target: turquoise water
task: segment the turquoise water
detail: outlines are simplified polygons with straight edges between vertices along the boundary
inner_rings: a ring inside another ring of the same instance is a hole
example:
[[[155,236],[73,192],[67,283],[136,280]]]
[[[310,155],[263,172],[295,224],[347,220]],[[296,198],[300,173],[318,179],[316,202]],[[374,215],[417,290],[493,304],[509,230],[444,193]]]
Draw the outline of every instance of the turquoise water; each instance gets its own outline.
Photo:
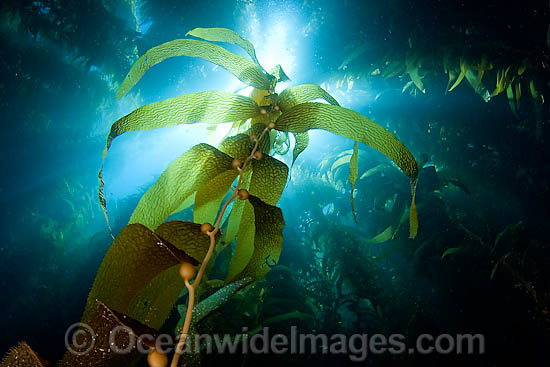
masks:
[[[98,198],[98,178],[105,141],[114,122],[140,106],[184,94],[212,90],[249,94],[243,83],[221,67],[197,58],[173,57],[151,68],[126,96],[116,100],[116,91],[133,63],[151,47],[182,37],[196,27],[229,27],[255,46],[257,58],[266,71],[279,63],[291,80],[277,84],[276,92],[301,84],[319,84],[344,107],[361,113],[394,134],[415,157],[419,167],[416,201],[420,223],[417,238],[408,239],[408,209],[412,198],[408,177],[386,156],[363,144],[359,144],[357,181],[352,195],[349,161],[355,141],[321,130],[310,130],[310,143],[293,165],[278,205],[284,215],[283,245],[278,263],[265,259],[271,270],[264,278],[240,292],[202,322],[197,330],[210,333],[237,333],[269,326],[271,334],[290,335],[293,326],[303,333],[330,335],[402,335],[408,347],[422,334],[439,335],[476,334],[484,336],[485,353],[447,353],[371,352],[357,363],[351,357],[363,349],[349,343],[347,352],[320,346],[315,353],[266,353],[202,354],[202,363],[322,365],[503,365],[550,362],[544,350],[549,340],[550,285],[549,278],[550,250],[546,232],[549,191],[548,167],[549,4],[532,1],[506,6],[498,2],[378,1],[114,1],[9,1],[0,6],[0,101],[3,154],[0,183],[2,241],[0,245],[2,354],[23,340],[46,359],[55,363],[67,351],[64,341],[68,327],[79,321],[96,274],[112,241]],[[217,146],[232,126],[197,123],[123,134],[114,141],[104,164],[105,197],[114,236],[125,227],[140,198],[172,162],[199,142]],[[219,254],[209,272],[209,279],[225,279],[235,243]],[[291,167],[295,138],[291,133],[285,148],[270,155]],[[175,306],[160,331],[172,335],[180,316]],[[169,219],[193,220],[192,208]],[[233,53],[248,57],[237,45],[220,44]],[[186,307],[187,295],[183,292],[177,304]],[[212,294],[217,288],[205,289],[202,298]],[[349,200],[354,195],[355,217]]]

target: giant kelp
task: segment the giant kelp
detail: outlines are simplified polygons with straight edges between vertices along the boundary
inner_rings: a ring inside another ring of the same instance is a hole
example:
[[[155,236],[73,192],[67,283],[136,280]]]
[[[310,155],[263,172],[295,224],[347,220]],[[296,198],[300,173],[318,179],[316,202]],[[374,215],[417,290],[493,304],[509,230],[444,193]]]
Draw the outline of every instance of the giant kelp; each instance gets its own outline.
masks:
[[[230,29],[194,29],[188,34],[208,40],[179,39],[153,48],[138,59],[116,93],[119,98],[129,91],[149,68],[167,58],[177,56],[199,57],[223,67],[254,89],[250,97],[222,91],[208,91],[183,95],[140,107],[114,123],[106,143],[103,159],[116,137],[128,132],[153,129],[185,123],[207,122],[211,124],[231,122],[237,127],[246,126],[243,133],[226,137],[217,148],[206,144],[197,144],[173,162],[143,196],[131,216],[128,225],[119,233],[104,259],[91,290],[83,318],[84,322],[94,320],[95,311],[106,313],[105,320],[131,319],[147,327],[160,328],[182,289],[187,287],[188,299],[180,340],[171,366],[177,366],[182,346],[191,327],[195,295],[203,277],[207,278],[207,266],[215,255],[224,216],[231,202],[236,199],[227,220],[226,246],[236,237],[235,251],[226,276],[227,297],[250,282],[262,278],[279,259],[284,222],[281,210],[276,205],[285,187],[289,169],[284,163],[268,154],[289,145],[288,132],[297,136],[293,160],[308,146],[310,129],[323,129],[367,145],[386,155],[410,177],[412,192],[410,238],[416,237],[417,223],[414,201],[418,171],[415,159],[405,146],[391,133],[363,115],[340,106],[330,94],[316,85],[302,85],[288,88],[279,95],[275,93],[276,82],[289,79],[280,66],[267,73],[257,61],[252,45]],[[178,221],[163,223],[168,216],[190,205],[194,199],[194,223]],[[252,58],[252,62],[207,41],[228,42],[242,46]],[[107,219],[102,168],[99,173],[99,199]],[[357,178],[357,142],[351,164],[350,179],[353,185]],[[309,101],[324,99],[328,105]],[[222,204],[227,191],[232,192],[229,198]]]

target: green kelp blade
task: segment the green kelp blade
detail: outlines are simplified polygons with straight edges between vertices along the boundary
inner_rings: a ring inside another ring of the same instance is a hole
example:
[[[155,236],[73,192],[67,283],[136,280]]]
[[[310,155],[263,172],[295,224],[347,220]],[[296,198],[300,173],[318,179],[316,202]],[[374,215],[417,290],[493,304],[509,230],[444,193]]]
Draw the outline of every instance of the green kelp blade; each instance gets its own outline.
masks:
[[[446,249],[442,255],[441,254],[440,260],[442,260],[449,255],[457,254],[463,250],[463,247],[454,247]]]
[[[416,214],[416,208],[414,201],[418,176],[418,167],[415,159],[408,149],[389,131],[357,112],[342,107],[313,102],[307,102],[295,106],[290,110],[282,114],[276,122],[276,130],[287,131],[295,133],[301,133],[313,129],[322,129],[367,145],[381,152],[393,161],[410,178],[413,201],[411,205],[411,228],[410,235],[412,239],[416,234],[417,223]]]
[[[306,149],[309,144],[309,134],[306,130],[306,132],[298,133],[293,133],[293,134],[295,138],[295,145],[293,149],[293,155],[291,167],[293,166],[296,160],[301,153]]]
[[[254,63],[264,70],[258,60],[256,56],[255,49],[251,42],[243,38],[233,30],[225,28],[195,28],[187,33],[186,36],[189,35],[209,41],[218,42],[223,42],[237,45],[244,49],[252,59]]]
[[[320,86],[312,84],[305,84],[287,88],[279,94],[278,104],[283,112],[290,110],[293,107],[299,104],[311,101],[317,99],[323,99],[333,105],[339,105],[335,98],[322,88]]]
[[[227,285],[226,285],[205,299],[196,304],[193,309],[192,314],[191,328],[193,329],[199,322],[211,313],[221,307],[237,292],[252,282],[252,278],[245,278]],[[177,307],[179,312],[182,317],[177,324],[174,332],[175,336],[181,334],[181,331],[185,318],[184,316],[187,310],[187,305],[181,305]]]
[[[107,251],[89,294],[82,320],[86,322],[95,308],[95,303],[97,299],[101,300],[118,312],[127,313],[130,302],[143,288],[161,272],[182,262],[188,262],[197,266],[197,261],[156,234],[141,224],[131,224],[123,228]]]
[[[512,84],[511,83],[507,85],[506,89],[506,93],[510,108],[511,111],[515,118],[519,119],[518,110],[518,108],[514,91]]]
[[[197,93],[185,94],[142,106],[118,120],[112,125],[110,133],[107,139],[106,150],[108,150],[113,140],[118,136],[127,132],[142,130],[148,130],[171,126],[200,122],[217,123],[231,122],[254,117],[260,114],[260,109],[254,100],[245,96],[223,91],[206,91]]]
[[[355,184],[358,177],[358,146],[357,141],[354,144],[353,153],[350,160],[350,174],[349,178],[351,185],[351,207],[355,222],[357,222],[354,201],[354,194]]]
[[[215,177],[197,191],[194,205],[193,214],[194,222],[199,223],[210,223],[214,225],[223,199],[231,188],[231,186],[238,174],[238,170],[235,169],[226,171]]]
[[[286,74],[282,68],[283,67],[279,64],[278,64],[272,68],[269,72],[269,74],[275,77],[278,83],[279,82],[285,82],[290,80],[290,79]]]
[[[284,221],[281,209],[267,204],[255,196],[250,195],[248,200],[254,208],[255,225],[254,248],[252,256],[246,266],[240,273],[233,277],[229,282],[235,281],[249,277],[255,280],[262,278],[269,271],[270,267],[275,265],[278,262],[282,247],[283,238],[282,233],[284,225]]]
[[[170,57],[181,56],[198,57],[222,67],[229,71],[244,83],[259,89],[270,89],[272,82],[265,72],[257,65],[243,57],[232,53],[217,45],[204,41],[189,39],[177,39],[152,48],[139,58],[132,67],[118,90],[116,97],[120,98],[126,94],[141,78],[148,69],[153,66]]]
[[[219,91],[206,91],[198,93],[186,94],[143,106],[118,120],[113,124],[104,149],[102,166],[98,175],[99,181],[99,200],[107,221],[109,224],[106,206],[106,200],[104,195],[103,166],[107,152],[116,137],[127,132],[141,130],[147,130],[187,123],[192,123],[204,121],[215,123],[229,122],[241,119],[247,119],[261,113],[258,105],[250,98],[227,92]]]
[[[224,241],[226,245],[232,242],[238,234],[241,223],[246,201],[240,200],[235,200],[231,209],[231,212],[229,216],[227,228],[225,234]],[[243,173],[243,179],[240,188],[249,190],[250,180],[252,170],[248,170]]]
[[[464,62],[465,61],[461,61],[460,66],[460,73],[458,77],[454,83],[448,90],[448,92],[450,92],[456,88],[462,81],[466,75],[468,68]]]
[[[393,225],[390,225],[383,231],[377,235],[371,238],[366,240],[365,242],[371,244],[379,244],[392,240],[394,233],[394,229]]]
[[[250,195],[256,196],[262,201],[269,205],[276,205],[281,196],[287,181],[288,173],[288,167],[282,162],[265,154],[260,161],[252,161],[252,174],[248,188]],[[254,209],[249,201],[244,201],[244,204],[238,203],[234,204],[233,210],[236,210],[236,215],[233,219],[233,213],[231,214],[227,232],[235,233],[235,229],[238,225],[237,242],[234,255],[232,259],[226,279],[229,280],[242,271],[250,260],[254,253],[255,233],[255,220]],[[232,240],[233,236],[227,239]],[[240,217],[237,215],[241,213]]]
[[[176,211],[185,200],[202,186],[207,183],[213,178],[229,170],[233,170],[231,157],[211,146],[206,144],[198,144],[172,162],[156,181],[141,198],[128,223],[140,223],[152,229],[158,227],[168,216]]]
[[[257,196],[262,201],[270,205],[276,205],[281,196],[286,184],[289,170],[287,165],[280,161],[264,153],[262,159],[252,162],[252,167],[253,171],[251,179],[249,191],[251,195]]]
[[[352,155],[353,154],[348,154],[340,157],[335,161],[334,162],[329,170],[334,172],[337,168],[346,164],[350,163],[350,162]]]
[[[301,103],[283,114],[276,122],[276,130],[287,131],[295,133],[301,133],[313,129],[322,129],[357,141],[367,145],[386,155],[409,176],[411,180],[416,180],[418,176],[418,168],[415,159],[407,148],[390,132],[366,117],[354,111],[342,107],[313,102]]]
[[[253,255],[254,249],[255,224],[254,209],[248,200],[244,200],[242,208],[242,213],[237,224],[238,228],[236,235],[237,239],[233,256],[230,262],[228,272],[226,276],[226,282],[234,278],[238,273],[242,271]]]
[[[419,73],[419,69],[417,65],[413,66],[411,65],[407,65],[407,72],[415,86],[423,93],[425,93],[425,89],[422,81],[422,77],[420,77]]]

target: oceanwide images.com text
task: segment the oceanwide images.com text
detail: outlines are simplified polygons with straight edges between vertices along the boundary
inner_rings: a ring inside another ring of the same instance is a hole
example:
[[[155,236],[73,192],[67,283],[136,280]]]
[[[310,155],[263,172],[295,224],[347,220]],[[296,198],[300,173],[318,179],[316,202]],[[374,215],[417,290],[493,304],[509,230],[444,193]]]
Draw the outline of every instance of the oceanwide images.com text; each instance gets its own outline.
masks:
[[[251,335],[247,327],[242,328],[242,334],[193,334],[188,337],[182,351],[183,353],[248,354],[348,354],[350,361],[364,361],[369,354],[457,354],[485,354],[485,337],[480,334],[421,334],[412,342],[401,334],[354,334],[350,335],[340,334],[323,334],[299,333],[297,326],[292,326],[287,334],[271,334],[268,326]],[[137,349],[141,353],[146,354],[150,352],[152,344],[159,351],[166,354],[173,352],[179,340],[168,334],[162,334],[155,337],[147,334],[138,336],[126,326],[118,326],[110,332],[109,343],[112,352],[122,354],[130,353]],[[65,338],[66,346],[70,353],[82,355],[93,350],[97,335],[89,325],[79,323],[71,326],[67,331]],[[121,337],[125,338],[124,347],[118,346],[116,342]]]

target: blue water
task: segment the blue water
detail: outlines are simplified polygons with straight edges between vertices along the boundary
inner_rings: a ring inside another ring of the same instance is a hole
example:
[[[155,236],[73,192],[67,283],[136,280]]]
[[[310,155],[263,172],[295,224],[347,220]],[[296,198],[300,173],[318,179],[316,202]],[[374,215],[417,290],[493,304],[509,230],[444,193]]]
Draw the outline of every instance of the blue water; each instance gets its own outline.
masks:
[[[98,174],[106,138],[113,122],[140,106],[182,94],[213,90],[247,93],[245,86],[225,69],[199,59],[180,57],[168,59],[148,70],[132,91],[118,101],[115,92],[134,61],[151,47],[181,37],[195,27],[229,27],[254,44],[257,56],[266,71],[279,63],[291,80],[278,85],[277,92],[297,84],[318,84],[332,94],[342,106],[367,116],[393,133],[415,155],[421,169],[417,195],[420,228],[417,240],[406,239],[407,221],[400,225],[393,239],[379,244],[368,241],[390,226],[397,226],[410,201],[409,179],[384,155],[366,146],[359,146],[359,176],[378,165],[381,171],[358,181],[354,192],[357,222],[351,213],[349,164],[331,170],[340,153],[353,149],[353,141],[324,131],[310,131],[310,144],[296,161],[279,204],[286,222],[280,264],[293,269],[293,281],[278,282],[274,275],[265,279],[266,298],[273,289],[294,289],[321,305],[316,327],[326,332],[404,333],[410,336],[420,331],[485,333],[489,347],[486,355],[473,357],[368,359],[374,365],[466,364],[499,366],[506,362],[549,363],[541,348],[550,338],[548,331],[550,250],[546,233],[550,184],[548,180],[548,117],[550,46],[547,42],[549,4],[533,1],[507,6],[499,2],[449,1],[242,1],[68,1],[11,1],[0,5],[0,115],[2,119],[0,197],[2,229],[0,241],[1,341],[0,355],[23,339],[49,361],[57,361],[65,351],[63,340],[66,328],[79,320],[98,268],[112,240],[98,200]],[[123,134],[115,140],[104,163],[105,197],[114,235],[124,227],[139,199],[173,160],[198,143],[218,144],[230,127],[221,125],[215,135],[208,134],[205,123]],[[482,78],[490,93],[494,88],[497,69],[511,65],[522,92],[515,115],[504,92],[485,102],[464,79],[454,91],[445,93],[448,80],[442,62],[444,46],[452,48],[455,65],[462,60],[477,60],[487,54],[493,65]],[[424,58],[420,70],[424,78],[425,94],[413,85],[402,91],[410,78],[405,69],[388,79],[380,75],[391,60],[404,64],[416,52]],[[317,358],[294,360],[297,365],[350,363],[345,357]],[[328,275],[311,269],[334,259],[333,282],[318,280]],[[229,360],[242,366],[271,362],[270,356]],[[530,79],[547,101],[537,104],[529,86]],[[365,316],[358,309],[381,306],[377,316]],[[246,57],[246,52],[234,45],[224,45],[228,50]],[[533,60],[524,75],[518,72],[524,60]],[[292,147],[289,154],[275,157],[291,165]],[[448,248],[461,248],[460,252],[440,258]],[[298,301],[282,314],[304,306]],[[259,320],[273,315],[265,309]],[[206,363],[221,363],[213,356]]]

